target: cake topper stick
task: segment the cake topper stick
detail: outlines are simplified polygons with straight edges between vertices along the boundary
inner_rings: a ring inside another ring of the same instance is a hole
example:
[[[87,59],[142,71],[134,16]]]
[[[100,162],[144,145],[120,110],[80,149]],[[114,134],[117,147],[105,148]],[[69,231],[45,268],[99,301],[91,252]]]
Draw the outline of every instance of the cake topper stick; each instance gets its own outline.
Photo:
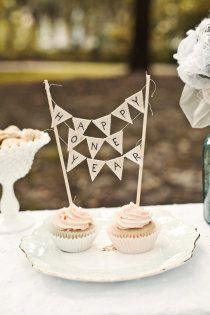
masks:
[[[146,74],[146,83],[145,102],[145,109],[143,121],[142,134],[141,154],[142,159],[142,163],[143,164],[139,165],[139,169],[138,180],[137,189],[136,204],[139,205],[140,205],[141,192],[142,180],[143,167],[144,159],[145,143],[146,139],[147,121],[148,112],[149,100],[150,79],[150,75]]]
[[[67,195],[69,203],[70,205],[72,202],[72,198],[71,194],[70,187],[66,171],[64,160],[62,150],[59,136],[57,127],[53,122],[53,127],[55,135],[56,142],[60,160],[61,165],[64,179]],[[51,115],[52,121],[54,121],[53,108],[52,100],[50,91],[50,87],[48,81],[49,80],[44,80],[45,88],[47,96],[49,107]]]

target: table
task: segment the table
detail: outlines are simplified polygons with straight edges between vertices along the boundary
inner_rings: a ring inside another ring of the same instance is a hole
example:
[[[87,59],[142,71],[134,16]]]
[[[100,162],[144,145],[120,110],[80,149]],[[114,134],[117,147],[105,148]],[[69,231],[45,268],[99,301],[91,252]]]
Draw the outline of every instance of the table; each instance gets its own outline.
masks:
[[[210,314],[210,226],[203,220],[202,204],[183,204],[177,205],[155,206],[168,210],[188,224],[197,227],[201,234],[201,238],[198,242],[193,258],[185,264],[178,268],[153,277],[125,282],[117,283],[82,283],[51,277],[38,272],[31,267],[28,261],[18,247],[22,236],[31,232],[29,230],[24,232],[11,235],[0,235],[0,266],[1,270],[0,281],[0,315],[18,315],[22,314],[31,315],[56,315],[54,314],[69,315],[140,315],[205,315]],[[30,213],[36,221],[36,225],[41,224],[42,220],[48,216],[51,212],[47,209],[42,211],[35,211]]]

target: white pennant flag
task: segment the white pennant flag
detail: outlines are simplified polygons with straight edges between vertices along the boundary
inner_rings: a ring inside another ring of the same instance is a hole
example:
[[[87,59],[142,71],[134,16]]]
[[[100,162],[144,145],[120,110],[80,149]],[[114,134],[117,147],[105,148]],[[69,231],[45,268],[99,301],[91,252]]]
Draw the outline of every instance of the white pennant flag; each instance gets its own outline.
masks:
[[[104,165],[105,163],[106,162],[101,160],[89,159],[87,157],[87,160],[89,171],[91,178],[92,182],[94,180]]]
[[[86,135],[86,138],[90,154],[92,158],[94,158],[100,149],[104,142],[104,138],[87,137]]]
[[[89,125],[91,121],[92,120],[77,118],[74,117],[72,118],[73,122],[75,131],[78,131],[79,133],[84,134],[84,133]]]
[[[108,161],[106,161],[106,163],[109,167],[116,175],[121,181],[122,177],[123,167],[124,161],[124,157],[117,157],[119,158],[112,159]]]
[[[127,102],[125,102],[122,104],[114,110],[111,114],[123,120],[132,124],[133,123],[131,118]]]
[[[142,166],[141,148],[141,146],[139,145],[135,147],[128,152],[124,155],[125,157],[141,166]]]
[[[68,161],[67,166],[67,172],[72,170],[73,169],[83,161],[87,158],[78,152],[74,150],[71,150],[69,153]]]
[[[68,150],[69,150],[75,147],[76,146],[85,139],[85,138],[86,137],[81,134],[77,132],[71,128],[69,128],[68,141]]]
[[[144,102],[143,95],[142,91],[140,91],[127,98],[126,100],[128,104],[129,104],[141,112],[144,113]]]
[[[107,136],[111,135],[110,134],[111,124],[111,116],[109,113],[109,115],[101,117],[101,118],[94,120],[91,121]]]
[[[57,105],[56,104],[53,110],[53,114],[51,127],[54,127],[63,122],[67,120],[72,117],[72,115]]]
[[[123,132],[122,130],[106,138],[106,142],[107,142],[115,149],[120,153],[123,154]]]

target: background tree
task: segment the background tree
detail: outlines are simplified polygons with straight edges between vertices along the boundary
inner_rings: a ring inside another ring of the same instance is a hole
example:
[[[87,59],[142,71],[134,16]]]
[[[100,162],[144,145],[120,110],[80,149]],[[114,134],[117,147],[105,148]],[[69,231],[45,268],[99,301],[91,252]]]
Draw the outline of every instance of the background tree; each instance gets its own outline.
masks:
[[[134,9],[134,30],[133,34],[134,34],[130,60],[130,66],[131,70],[143,70],[147,69],[149,62],[149,27],[150,5],[150,0],[135,0]]]

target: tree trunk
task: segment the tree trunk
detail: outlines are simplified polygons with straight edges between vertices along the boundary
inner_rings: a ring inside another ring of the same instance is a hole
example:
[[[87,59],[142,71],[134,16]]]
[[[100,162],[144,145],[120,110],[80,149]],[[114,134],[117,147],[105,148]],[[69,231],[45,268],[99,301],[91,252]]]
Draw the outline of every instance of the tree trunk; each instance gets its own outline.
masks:
[[[146,70],[148,66],[149,62],[149,16],[150,0],[135,0],[134,9],[134,16],[135,20],[134,29],[134,34],[133,41],[130,58],[130,68],[132,71],[141,70]]]

